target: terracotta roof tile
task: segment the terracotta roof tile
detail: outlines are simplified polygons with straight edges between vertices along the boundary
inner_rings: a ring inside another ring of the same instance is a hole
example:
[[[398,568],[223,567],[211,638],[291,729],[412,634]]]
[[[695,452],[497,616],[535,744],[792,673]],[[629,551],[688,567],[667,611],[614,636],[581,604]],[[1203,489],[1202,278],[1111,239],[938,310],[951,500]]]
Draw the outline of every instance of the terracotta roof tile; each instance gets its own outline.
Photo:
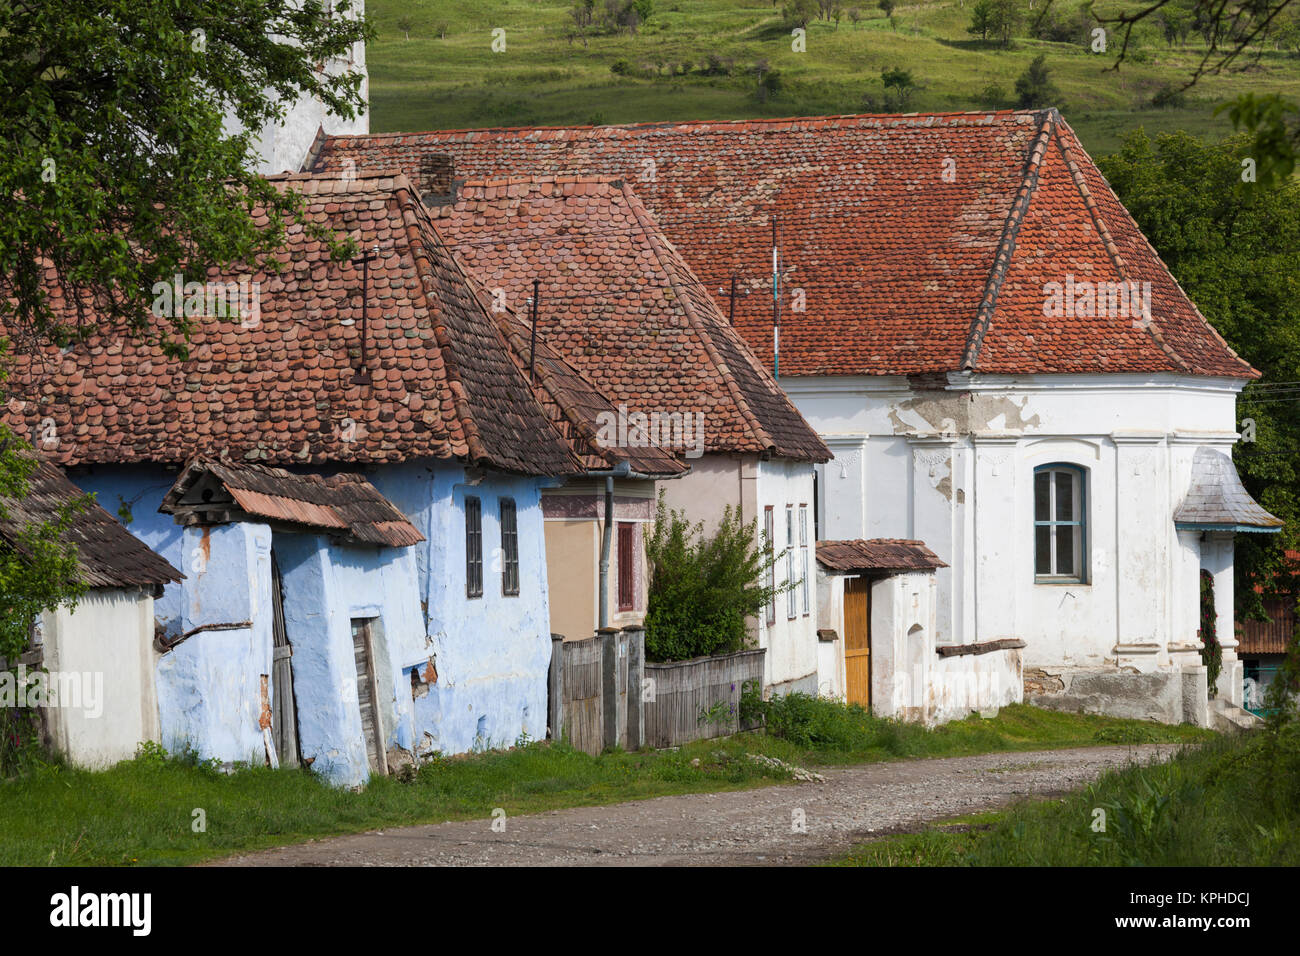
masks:
[[[818,541],[816,547],[816,559],[822,565],[832,570],[845,572],[866,571],[881,571],[898,572],[920,570],[932,570],[947,566],[922,541],[906,539],[857,539],[859,540]]]
[[[611,400],[643,413],[704,414],[704,450],[769,453],[805,460],[825,461],[830,453],[725,318],[677,250],[662,235],[627,183],[606,178],[604,177],[517,178],[464,182],[454,204],[432,206],[435,222],[460,261],[523,316],[536,278],[540,283],[538,335]]]
[[[481,291],[468,280],[433,228],[427,212],[401,175],[363,173],[347,177],[332,175],[274,177],[280,187],[302,193],[309,222],[352,236],[363,251],[379,250],[370,268],[367,338],[369,385],[353,382],[361,358],[362,276],[360,266],[331,260],[328,248],[305,228],[291,226],[282,273],[210,274],[209,282],[247,281],[260,283],[260,315],[238,314],[197,319],[188,361],[175,361],[126,332],[107,330],[69,351],[17,349],[5,411],[8,422],[33,437],[42,453],[63,463],[187,461],[196,454],[265,463],[379,462],[418,457],[456,458],[514,473],[555,475],[578,473],[582,467],[521,376]]]
[[[312,474],[297,474],[269,466],[197,459],[190,463],[164,498],[159,510],[166,514],[193,515],[202,521],[225,520],[219,514],[240,512],[252,518],[273,521],[334,535],[353,542],[393,547],[411,546],[425,539],[406,517],[360,474],[341,473],[326,477]]]
[[[734,269],[755,293],[736,302],[737,327],[766,368],[772,363],[771,221],[779,218],[783,262],[796,267],[783,288],[803,290],[806,312],[782,311],[782,375],[925,374],[964,369],[999,373],[1163,371],[1242,378],[1258,375],[1228,348],[1174,281],[1058,113],[1053,110],[893,116],[874,115],[596,127],[495,129],[329,138],[321,146],[315,168],[337,168],[345,161],[419,174],[421,158],[450,156],[459,179],[513,176],[597,175],[625,179],[708,290],[726,285]],[[1045,318],[1044,286],[1069,276],[1087,280],[1151,282],[1152,322],[1135,326],[1129,318]],[[539,229],[531,237],[541,249],[552,243],[555,235]]]

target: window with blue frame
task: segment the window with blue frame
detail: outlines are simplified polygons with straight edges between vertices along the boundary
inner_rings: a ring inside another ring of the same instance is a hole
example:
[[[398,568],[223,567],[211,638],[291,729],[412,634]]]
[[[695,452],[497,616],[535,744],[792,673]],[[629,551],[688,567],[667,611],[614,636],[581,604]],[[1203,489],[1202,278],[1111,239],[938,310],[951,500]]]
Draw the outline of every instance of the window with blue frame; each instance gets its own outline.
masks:
[[[1086,518],[1086,471],[1080,467],[1067,464],[1050,464],[1036,468],[1034,474],[1035,575],[1037,581],[1048,583],[1065,582],[1084,583],[1087,575],[1086,560],[1087,523]]]

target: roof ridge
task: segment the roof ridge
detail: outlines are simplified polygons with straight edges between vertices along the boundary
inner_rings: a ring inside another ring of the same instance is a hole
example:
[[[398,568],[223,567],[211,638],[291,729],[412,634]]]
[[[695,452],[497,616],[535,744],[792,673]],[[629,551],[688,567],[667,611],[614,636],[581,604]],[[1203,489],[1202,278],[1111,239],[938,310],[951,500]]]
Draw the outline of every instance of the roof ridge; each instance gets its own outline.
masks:
[[[537,411],[558,444],[562,446],[569,462],[581,471],[586,471],[566,437],[558,431],[535,392],[533,383],[527,380],[513,357],[515,351],[501,326],[493,317],[497,312],[493,304],[489,302],[487,293],[475,276],[466,270],[451,248],[441,236],[423,204],[409,189],[407,194],[413,207],[423,212],[427,220],[427,227],[442,246],[449,264],[455,271],[472,295],[477,306],[488,318],[489,328],[496,334],[510,366],[518,377],[518,386],[537,407]],[[456,386],[461,392],[465,390],[459,371],[453,360],[452,367],[456,369]],[[501,314],[514,316],[516,322],[522,321],[508,304]],[[482,448],[482,441],[475,423],[474,436]],[[484,454],[490,460],[494,460],[496,456]],[[444,361],[448,352],[443,349]],[[443,332],[450,338],[444,327]],[[423,235],[420,242],[423,248]]]
[[[676,272],[665,259],[658,243],[668,241],[661,234],[629,185],[624,181],[621,190],[648,243],[653,254],[668,278],[675,297],[691,325],[699,336],[706,353],[719,371],[732,397],[750,429],[752,437],[758,440],[765,450],[776,448],[776,442],[763,426],[756,416],[729,366],[719,353],[680,284]]]
[[[459,363],[455,355],[442,311],[447,306],[440,302],[439,309],[430,311],[430,318],[440,358],[447,373],[448,386],[461,428],[469,458],[475,463],[489,457],[477,425],[470,411]],[[418,200],[408,188],[393,191],[401,211],[409,249],[417,268],[417,274],[425,296],[438,300],[436,290],[429,288],[434,275],[433,259],[425,245],[418,218],[417,208]]]
[[[1038,131],[1029,147],[1022,181],[1006,218],[978,310],[972,321],[961,360],[961,368],[965,371],[974,371],[995,310],[1000,289],[1009,268],[1019,230],[1038,184],[1040,167],[1059,115],[1056,109],[1052,108],[1043,114]]]
[[[615,185],[623,181],[625,177],[608,175],[564,173],[566,174],[467,178],[461,184],[461,191],[471,188],[481,189],[496,186],[526,184],[530,185],[561,184],[565,185],[582,184]]]
[[[1008,119],[1056,111],[1052,110],[1029,109],[974,110],[939,112],[883,113],[855,113],[719,119],[697,119],[650,121],[638,123],[594,125],[553,125],[474,127],[422,130],[392,133],[340,134],[326,136],[326,142],[349,140],[367,140],[373,142],[393,142],[403,138],[462,133],[508,133],[650,129],[689,126],[740,126],[777,127],[812,123],[823,127],[843,125],[853,121],[906,121],[919,126],[937,120],[957,120],[978,117]]]

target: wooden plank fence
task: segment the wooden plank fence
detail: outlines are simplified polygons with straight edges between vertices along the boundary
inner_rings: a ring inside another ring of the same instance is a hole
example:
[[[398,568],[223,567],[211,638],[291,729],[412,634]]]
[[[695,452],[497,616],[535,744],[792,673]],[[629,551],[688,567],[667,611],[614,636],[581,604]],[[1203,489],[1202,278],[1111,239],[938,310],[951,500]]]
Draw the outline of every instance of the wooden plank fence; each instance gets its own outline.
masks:
[[[740,697],[745,683],[755,680],[761,688],[763,678],[765,651],[760,649],[669,663],[646,663],[646,700],[645,706],[646,740],[648,745],[657,748],[677,746],[693,740],[725,736],[740,731],[739,712]]]
[[[692,740],[729,735],[739,730],[739,697],[746,681],[762,683],[765,651],[755,650],[679,662],[649,664],[644,661],[644,629],[632,626],[621,630],[607,629],[586,640],[568,641],[554,634],[549,679],[548,723],[551,739],[566,737],[573,747],[594,755],[614,745],[636,751],[647,745],[658,748],[673,747]]]

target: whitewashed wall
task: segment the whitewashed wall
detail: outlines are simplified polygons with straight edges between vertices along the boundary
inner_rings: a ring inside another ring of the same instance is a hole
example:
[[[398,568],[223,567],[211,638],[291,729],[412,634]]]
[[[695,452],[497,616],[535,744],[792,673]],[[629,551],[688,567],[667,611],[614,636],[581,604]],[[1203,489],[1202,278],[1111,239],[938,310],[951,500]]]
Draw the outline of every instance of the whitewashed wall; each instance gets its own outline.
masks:
[[[284,121],[264,127],[256,137],[259,159],[254,171],[266,175],[300,171],[318,133],[322,128],[327,135],[363,135],[369,133],[369,109],[351,121],[329,113],[318,99],[304,98],[286,107]],[[363,74],[361,92],[362,102],[368,104],[368,80],[364,43],[356,43],[348,57],[337,58],[326,64],[327,71],[335,75],[357,70]],[[355,16],[364,16],[364,0],[354,0]],[[241,128],[232,115],[226,118],[226,129],[235,130]]]
[[[1118,663],[1146,669],[1178,663],[1179,648],[1196,641],[1198,606],[1196,577],[1202,562],[1200,533],[1180,539],[1171,517],[1187,489],[1193,453],[1202,444],[1228,452],[1236,439],[1235,398],[1242,381],[1161,375],[996,376],[949,376],[950,391],[914,393],[903,378],[783,378],[782,383],[802,413],[830,445],[837,458],[821,468],[822,539],[890,537],[920,538],[952,567],[937,571],[936,641],[963,644],[1015,637],[1025,640],[1024,666],[1087,667]],[[1033,468],[1053,462],[1071,462],[1087,469],[1089,579],[1083,584],[1036,584],[1033,572]],[[1216,575],[1216,597],[1231,595],[1231,549],[1219,545],[1203,559]],[[1230,621],[1230,605],[1219,604],[1219,615]]]
[[[74,681],[79,690],[47,709],[53,745],[75,765],[99,770],[133,756],[140,741],[159,741],[159,720],[154,671],[157,655],[153,648],[154,626],[153,597],[136,589],[96,589],[88,591],[71,612],[64,606],[41,616],[40,629],[45,665],[53,682]]]

